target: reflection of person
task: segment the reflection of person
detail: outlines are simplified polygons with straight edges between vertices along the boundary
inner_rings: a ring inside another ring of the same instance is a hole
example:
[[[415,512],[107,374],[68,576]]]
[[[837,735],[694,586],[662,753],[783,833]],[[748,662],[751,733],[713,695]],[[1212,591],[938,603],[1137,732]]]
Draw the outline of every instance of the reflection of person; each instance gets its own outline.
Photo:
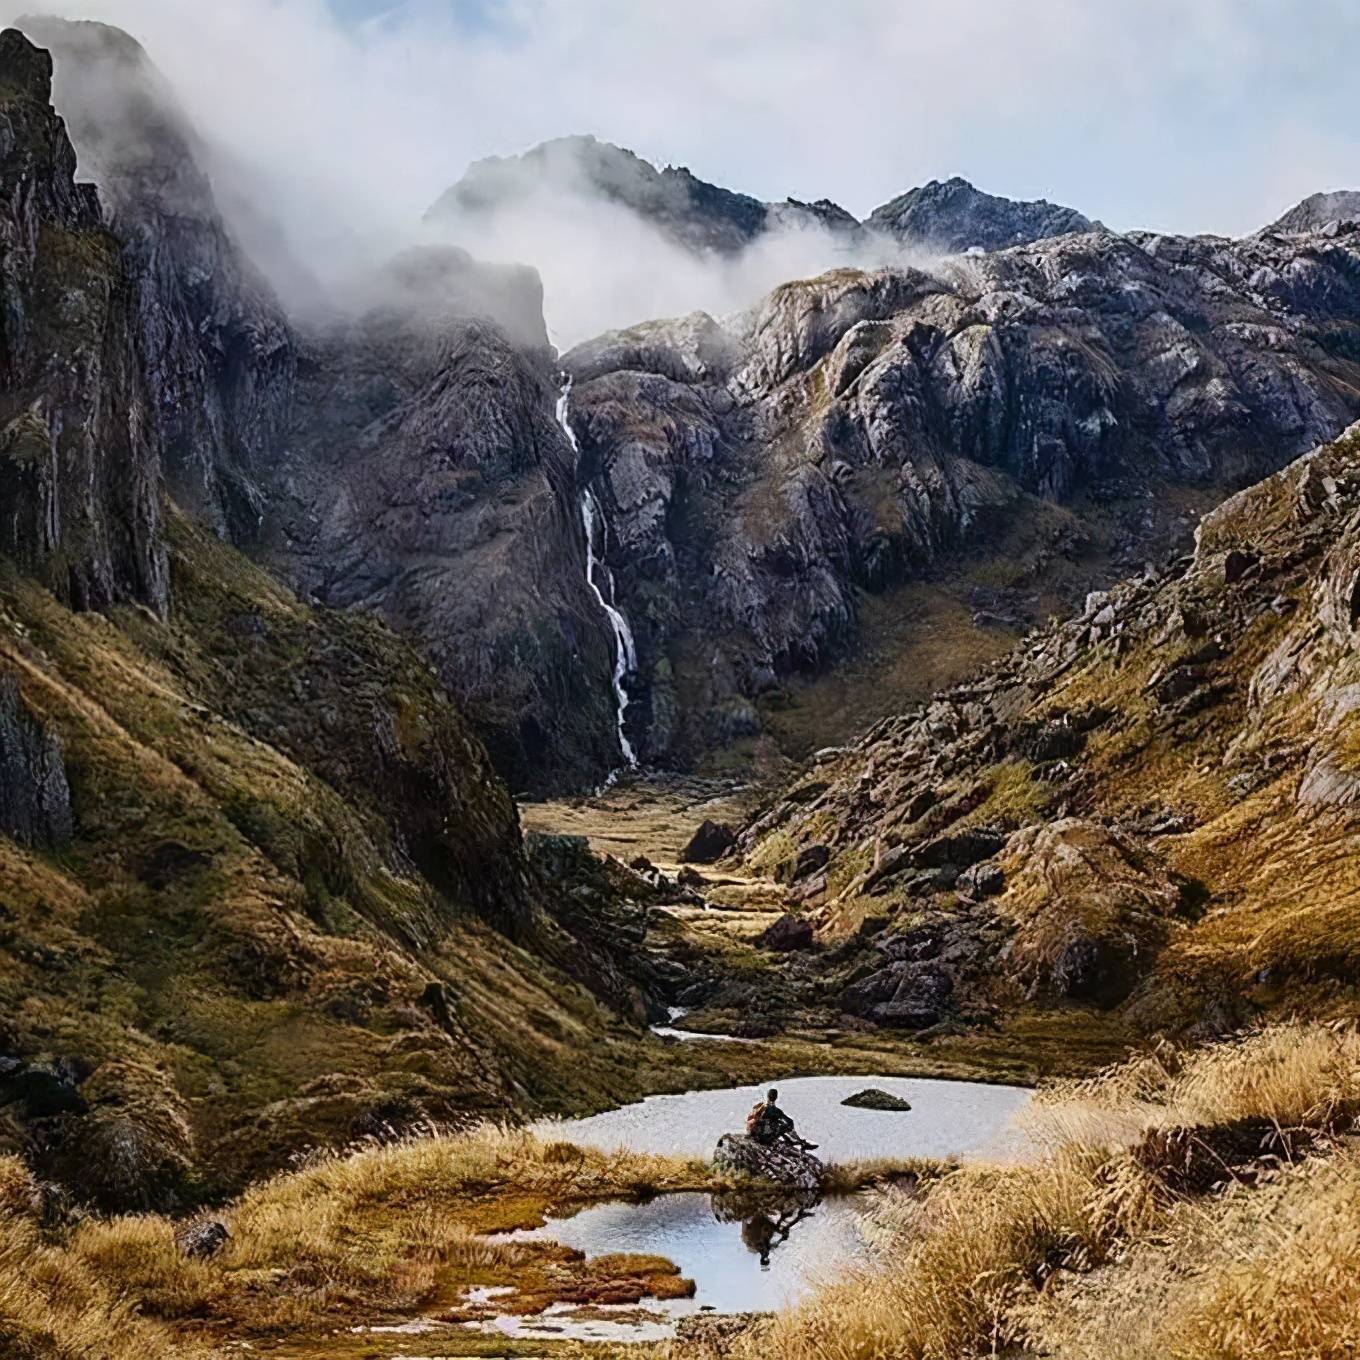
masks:
[[[782,1143],[809,1151],[815,1149],[818,1145],[801,1138],[796,1132],[793,1120],[777,1105],[778,1091],[771,1087],[765,1101],[756,1103],[747,1118],[747,1134],[763,1146],[772,1146]]]
[[[758,1255],[762,1268],[769,1269],[771,1250],[786,1241],[794,1226],[810,1216],[810,1211],[800,1205],[780,1213],[776,1221],[761,1210],[745,1220],[741,1230],[742,1241],[749,1250]]]

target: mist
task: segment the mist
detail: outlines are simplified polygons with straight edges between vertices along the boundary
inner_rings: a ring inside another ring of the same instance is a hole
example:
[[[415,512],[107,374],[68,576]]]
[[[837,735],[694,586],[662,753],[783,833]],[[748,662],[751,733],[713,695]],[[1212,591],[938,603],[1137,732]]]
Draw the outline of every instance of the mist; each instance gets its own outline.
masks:
[[[345,305],[357,280],[403,249],[430,239],[424,213],[480,157],[513,154],[560,135],[586,132],[763,200],[832,198],[858,216],[915,184],[960,173],[988,192],[1067,203],[1117,229],[1250,232],[1314,190],[1355,185],[1360,143],[1347,101],[1354,53],[1360,48],[1360,11],[1341,0],[1319,0],[1307,21],[1267,0],[1161,0],[1093,6],[1085,0],[981,0],[963,10],[945,0],[847,0],[832,13],[818,0],[694,0],[684,7],[634,0],[265,0],[22,0],[0,7],[4,19],[32,10],[117,24],[138,38],[176,92],[209,152],[217,196],[290,304]],[[482,257],[531,263],[544,277],[550,326],[563,344],[598,329],[689,310],[730,311],[787,277],[880,258],[817,230],[779,230],[732,257],[701,259],[613,205],[550,192],[523,210],[454,232]]]
[[[623,205],[608,200],[583,185],[573,188],[535,178],[529,169],[514,202],[493,212],[444,216],[424,227],[429,239],[459,245],[485,261],[532,263],[543,279],[545,316],[552,340],[563,349],[606,331],[625,328],[642,321],[703,311],[720,318],[747,308],[781,283],[838,268],[871,268],[908,261],[907,252],[884,238],[851,239],[813,225],[775,225],[732,254],[692,249]]]

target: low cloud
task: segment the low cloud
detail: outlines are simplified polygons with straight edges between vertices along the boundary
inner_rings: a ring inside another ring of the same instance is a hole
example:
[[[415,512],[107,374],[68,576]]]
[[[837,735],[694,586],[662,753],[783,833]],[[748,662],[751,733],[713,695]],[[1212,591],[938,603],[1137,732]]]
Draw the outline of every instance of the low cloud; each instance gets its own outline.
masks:
[[[961,173],[988,191],[1065,202],[1115,227],[1248,232],[1313,190],[1355,185],[1360,146],[1349,106],[1351,57],[1360,42],[1360,10],[1347,0],[1317,0],[1305,13],[1267,0],[1154,0],[1093,6],[1088,0],[981,0],[964,8],[944,0],[849,0],[831,9],[819,0],[693,0],[685,6],[624,0],[294,0],[17,0],[9,15],[35,8],[120,25],[140,39],[176,89],[204,138],[219,150],[232,193],[245,193],[326,293],[343,293],[345,278],[421,238],[423,212],[481,156],[511,154],[564,133],[588,132],[764,199],[832,197],[858,215],[916,183]],[[517,250],[544,273],[552,315],[572,329],[703,306],[719,311],[785,272],[807,273],[837,259],[815,236],[782,233],[736,261],[699,269],[667,241],[633,241],[637,225],[548,203],[536,229],[508,219],[479,249],[504,259]]]

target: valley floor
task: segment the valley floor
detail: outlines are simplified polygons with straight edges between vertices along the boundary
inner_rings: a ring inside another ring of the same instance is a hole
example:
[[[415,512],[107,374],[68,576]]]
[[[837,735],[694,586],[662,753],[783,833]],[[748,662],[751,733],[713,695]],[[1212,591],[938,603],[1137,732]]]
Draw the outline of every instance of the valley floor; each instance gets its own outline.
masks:
[[[175,1246],[183,1226],[153,1215],[44,1224],[40,1194],[17,1162],[0,1161],[0,1346],[17,1360],[54,1360],[97,1355],[112,1360],[212,1360],[246,1351],[298,1360],[373,1360],[404,1356],[627,1355],[855,1360],[888,1355],[924,1360],[998,1354],[1081,1360],[1275,1360],[1338,1360],[1356,1354],[1360,1274],[1360,1169],[1354,1132],[1360,1107],[1360,1037],[1354,1027],[1285,1024],[1209,1048],[1144,1055],[1085,1082],[1061,1084],[1044,1093],[1029,1124],[1047,1151],[1019,1166],[916,1167],[911,1189],[890,1166],[846,1168],[841,1185],[874,1185],[867,1262],[784,1314],[697,1326],[679,1342],[635,1347],[507,1340],[423,1323],[474,1316],[470,1288],[514,1289],[497,1308],[531,1311],[548,1299],[626,1301],[673,1297],[688,1287],[664,1259],[618,1255],[580,1259],[549,1244],[485,1236],[579,1203],[724,1184],[704,1162],[592,1150],[491,1129],[332,1156],[258,1185],[222,1211],[231,1236],[213,1258],[189,1260]]]

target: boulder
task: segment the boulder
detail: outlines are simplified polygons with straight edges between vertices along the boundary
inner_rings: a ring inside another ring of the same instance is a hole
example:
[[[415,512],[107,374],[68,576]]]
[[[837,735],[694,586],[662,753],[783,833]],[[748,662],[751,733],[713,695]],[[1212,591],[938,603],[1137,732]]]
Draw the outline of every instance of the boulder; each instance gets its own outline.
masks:
[[[219,1254],[231,1236],[225,1224],[216,1220],[199,1220],[184,1227],[175,1235],[175,1244],[181,1255],[190,1259],[208,1259]]]
[[[780,917],[760,935],[758,942],[762,947],[779,952],[789,952],[808,949],[813,945],[814,933],[812,923],[807,919],[785,914]]]
[[[967,869],[960,875],[956,886],[961,893],[970,898],[977,900],[998,895],[1004,890],[1006,881],[1004,871],[996,862],[984,861]]]
[[[695,831],[679,856],[680,862],[710,864],[715,862],[732,849],[736,842],[736,834],[727,824],[705,819]]]
[[[723,1174],[736,1175],[802,1190],[815,1190],[820,1187],[825,1169],[822,1162],[810,1153],[784,1145],[768,1146],[744,1135],[724,1134],[719,1140],[713,1158],[715,1169]]]
[[[841,994],[839,1003],[843,1011],[879,1024],[908,1029],[925,1029],[939,1022],[953,989],[953,981],[949,974],[937,965],[926,963],[895,962],[849,986]]]

